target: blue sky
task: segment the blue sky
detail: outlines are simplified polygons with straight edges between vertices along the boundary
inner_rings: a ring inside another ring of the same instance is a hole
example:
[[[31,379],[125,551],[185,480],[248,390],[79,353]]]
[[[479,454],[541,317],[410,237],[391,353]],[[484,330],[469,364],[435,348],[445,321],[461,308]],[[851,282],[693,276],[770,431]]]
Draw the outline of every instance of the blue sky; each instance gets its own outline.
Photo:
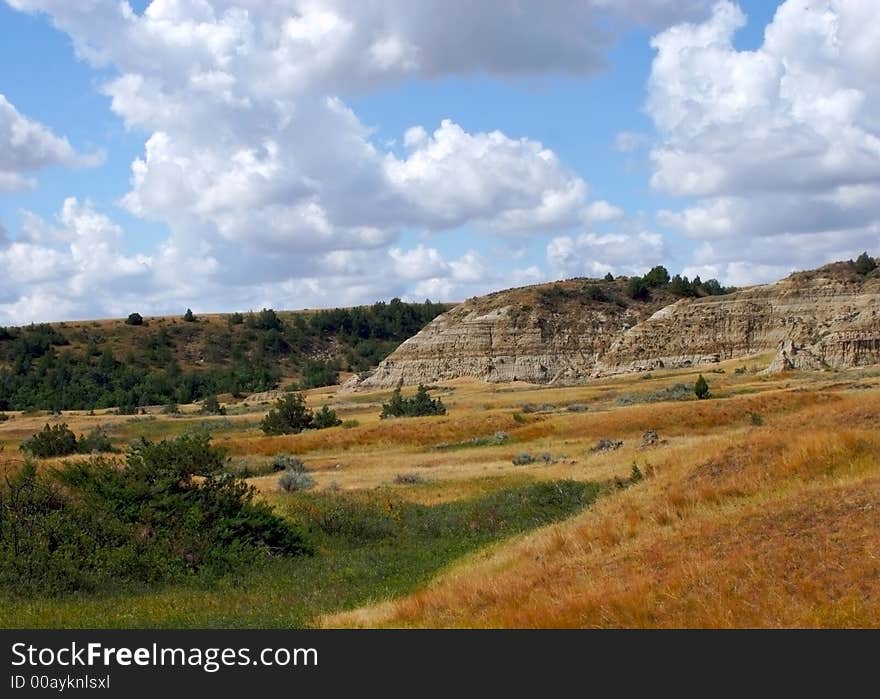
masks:
[[[179,0],[134,3],[124,16],[115,0],[97,1],[90,9],[57,0],[0,0],[0,92],[7,104],[0,128],[0,262],[9,269],[0,285],[0,324],[131,312],[223,311],[268,305],[278,308],[343,305],[397,296],[453,300],[502,287],[570,276],[637,273],[654,264],[735,284],[757,283],[878,245],[878,90],[871,66],[877,56],[863,34],[871,3],[854,0],[716,3],[697,0],[630,0],[609,14],[603,3],[561,1],[542,13],[540,4],[486,3],[468,17],[468,3],[426,2],[414,5],[390,0],[377,9],[341,0],[276,2]]]

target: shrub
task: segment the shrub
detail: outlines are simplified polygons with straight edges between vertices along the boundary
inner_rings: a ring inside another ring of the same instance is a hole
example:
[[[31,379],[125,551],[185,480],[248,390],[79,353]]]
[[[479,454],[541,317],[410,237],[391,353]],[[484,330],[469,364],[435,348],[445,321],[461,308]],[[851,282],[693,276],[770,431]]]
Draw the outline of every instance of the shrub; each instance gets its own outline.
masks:
[[[315,486],[315,480],[308,472],[301,470],[287,469],[279,478],[278,484],[281,489],[287,492],[293,492],[311,489]]]
[[[185,313],[183,316],[183,320],[186,322],[194,322],[197,320],[191,309],[187,308]]]
[[[764,418],[760,414],[754,413],[750,413],[750,421],[753,426],[763,426],[764,422]]]
[[[639,482],[643,480],[644,476],[642,472],[639,468],[636,462],[633,462],[631,470],[630,479],[629,477],[630,483],[634,484]]]
[[[164,405],[162,410],[163,414],[168,415],[176,415],[180,414],[179,406],[174,402],[169,402]]]
[[[710,390],[707,382],[701,373],[694,385],[694,393],[698,399],[705,399],[709,397]]]
[[[537,459],[529,453],[524,452],[514,456],[512,460],[513,465],[519,466],[533,464]]]
[[[349,419],[342,421],[341,426],[344,429],[350,429],[355,428],[359,426],[359,421],[355,419]]]
[[[209,395],[203,400],[200,412],[206,415],[226,415],[226,409],[220,405],[219,401],[215,395]]]
[[[862,275],[867,275],[875,269],[877,268],[877,261],[865,252],[863,252],[856,260],[853,264],[856,272]]]
[[[441,400],[431,398],[426,387],[420,384],[415,395],[410,398],[403,398],[400,385],[396,388],[388,403],[383,404],[380,418],[397,417],[409,417],[443,415],[447,412]]]
[[[650,290],[642,277],[635,276],[630,278],[627,287],[627,294],[631,299],[645,301],[650,298]]]
[[[304,462],[296,456],[285,453],[280,453],[273,456],[271,463],[272,470],[276,472],[287,471],[287,470],[305,472],[306,468]]]
[[[94,454],[112,452],[113,448],[109,438],[103,428],[99,427],[95,427],[86,435],[82,435],[77,442],[77,452],[85,454]]]
[[[240,325],[244,324],[244,318],[242,314],[238,312],[236,312],[227,317],[227,322],[229,326]]]
[[[513,419],[516,423],[521,424],[527,423],[527,419],[519,412],[515,412],[513,415]]]
[[[47,423],[41,431],[24,440],[20,446],[20,450],[40,458],[46,458],[69,455],[77,452],[77,437],[68,427],[66,423],[51,426]]]
[[[315,414],[313,418],[313,427],[316,429],[323,429],[338,426],[342,424],[342,420],[338,418],[337,413],[326,405],[323,405],[320,411]]]
[[[140,326],[144,324],[144,319],[140,314],[135,312],[130,314],[127,318],[125,322],[127,325],[136,326]]]
[[[0,422],[4,422],[10,419],[11,419],[9,415],[5,413],[0,412]]]
[[[123,464],[101,458],[66,465],[57,472],[40,472],[29,462],[12,477],[0,483],[0,586],[25,595],[99,591],[158,584],[189,578],[193,573],[218,575],[253,565],[268,554],[297,555],[311,551],[301,534],[264,503],[254,501],[255,490],[238,479],[222,474],[224,452],[210,445],[209,436],[201,435],[154,443],[142,439],[132,446]]]
[[[301,393],[289,393],[278,399],[274,408],[270,410],[261,423],[261,427],[264,433],[271,435],[298,433],[313,426],[313,414],[306,405]]]
[[[609,282],[613,282],[614,280],[614,276],[611,272],[607,272],[604,278],[604,281]]]

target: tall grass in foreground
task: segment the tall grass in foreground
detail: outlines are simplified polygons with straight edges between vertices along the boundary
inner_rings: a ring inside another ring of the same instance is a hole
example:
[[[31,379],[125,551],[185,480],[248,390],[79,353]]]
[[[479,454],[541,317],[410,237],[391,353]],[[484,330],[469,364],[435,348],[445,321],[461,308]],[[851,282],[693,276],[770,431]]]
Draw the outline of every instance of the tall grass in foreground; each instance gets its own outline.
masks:
[[[311,625],[318,615],[411,591],[429,580],[440,568],[486,544],[565,518],[593,502],[603,489],[598,484],[558,481],[505,488],[478,498],[430,506],[407,503],[388,491],[355,494],[333,493],[298,493],[285,496],[284,513],[317,545],[314,557],[277,560],[246,573],[231,575],[214,584],[168,587],[158,591],[100,596],[81,596],[52,599],[0,598],[0,627],[301,627]]]

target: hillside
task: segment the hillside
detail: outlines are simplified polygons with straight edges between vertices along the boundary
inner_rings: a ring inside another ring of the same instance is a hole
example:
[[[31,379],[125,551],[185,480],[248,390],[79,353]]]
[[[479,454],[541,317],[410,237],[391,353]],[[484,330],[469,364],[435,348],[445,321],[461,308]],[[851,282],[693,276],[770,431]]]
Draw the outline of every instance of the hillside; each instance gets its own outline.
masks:
[[[404,340],[411,336],[449,306],[429,302],[414,304],[394,300],[357,308],[277,313],[269,308],[256,312],[194,317],[190,322],[181,317],[163,317],[71,322],[0,329],[0,410],[121,408],[130,413],[143,406],[193,402],[218,393],[251,393],[269,390],[295,380],[306,387],[336,384],[339,371],[362,371],[374,366]]]
[[[500,292],[465,302],[439,317],[390,355],[362,385],[376,387],[433,382],[461,377],[474,377],[490,382],[526,381],[535,383],[572,384],[607,375],[713,364],[725,360],[779,351],[773,366],[778,369],[860,366],[880,363],[880,278],[877,271],[859,272],[853,263],[840,262],[807,272],[798,272],[779,282],[721,294],[682,297],[675,293],[675,280],[651,289],[647,298],[629,299],[625,281],[574,280]]]

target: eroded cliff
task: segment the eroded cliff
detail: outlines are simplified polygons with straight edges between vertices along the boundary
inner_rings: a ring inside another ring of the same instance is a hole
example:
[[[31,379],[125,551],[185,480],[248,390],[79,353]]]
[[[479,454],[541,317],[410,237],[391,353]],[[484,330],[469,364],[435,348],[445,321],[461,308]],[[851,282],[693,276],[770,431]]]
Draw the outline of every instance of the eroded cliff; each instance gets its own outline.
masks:
[[[625,295],[625,281],[603,282],[582,279],[505,291],[467,301],[442,315],[403,344],[360,384],[375,387],[423,383],[468,376],[492,382],[577,383],[597,376],[707,364],[728,359],[778,351],[771,369],[846,367],[880,363],[880,276],[857,274],[847,263],[836,263],[814,271],[797,273],[777,283],[748,288],[728,295],[675,300],[664,290],[654,289],[648,301],[634,301]]]

